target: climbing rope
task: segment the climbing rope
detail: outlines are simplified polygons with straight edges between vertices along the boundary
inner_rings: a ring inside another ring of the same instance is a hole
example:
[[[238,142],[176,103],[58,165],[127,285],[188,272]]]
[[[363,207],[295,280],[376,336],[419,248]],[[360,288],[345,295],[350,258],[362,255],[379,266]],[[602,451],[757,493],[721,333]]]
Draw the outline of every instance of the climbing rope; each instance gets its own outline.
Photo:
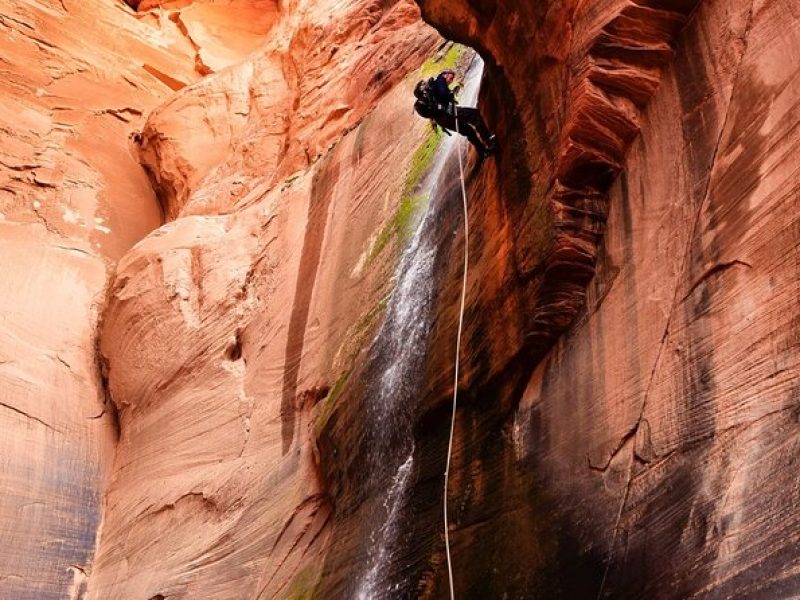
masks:
[[[464,261],[461,298],[457,336],[453,401],[445,476],[443,500],[444,527],[449,585],[450,599],[455,600],[452,563],[450,550],[447,494],[449,485],[449,475],[451,463],[457,404],[460,361],[460,350],[463,325],[469,258],[468,252],[469,244],[469,231],[468,208],[463,162],[460,148],[457,147],[457,151],[464,215]],[[460,135],[457,108],[454,103],[454,115],[456,127],[456,133]]]

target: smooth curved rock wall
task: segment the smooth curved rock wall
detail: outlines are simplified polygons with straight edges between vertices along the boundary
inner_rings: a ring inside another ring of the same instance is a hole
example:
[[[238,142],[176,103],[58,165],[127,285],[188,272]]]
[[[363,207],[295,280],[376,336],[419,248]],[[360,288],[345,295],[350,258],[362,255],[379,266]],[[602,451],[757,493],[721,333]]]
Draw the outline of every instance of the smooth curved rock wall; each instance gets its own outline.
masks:
[[[119,410],[121,435],[108,493],[101,540],[88,591],[89,598],[126,597],[292,598],[313,593],[329,546],[334,503],[319,473],[316,435],[383,310],[397,252],[414,217],[405,213],[415,182],[408,183],[414,155],[432,136],[427,123],[413,115],[407,102],[415,82],[404,75],[434,53],[442,41],[422,22],[413,3],[399,2],[367,7],[354,3],[346,9],[359,17],[343,26],[340,4],[309,3],[276,26],[288,33],[252,59],[190,87],[152,114],[145,129],[142,155],[172,220],[139,244],[119,264],[101,332],[101,351],[107,368],[110,395]],[[319,145],[312,158],[297,151],[301,144]]]
[[[191,56],[172,28],[138,22],[125,5],[101,0],[10,0],[0,6],[0,128],[2,139],[0,146],[0,426],[2,430],[0,482],[0,594],[3,598],[79,598],[85,589],[102,515],[102,498],[114,452],[116,428],[113,406],[107,401],[96,354],[96,329],[105,299],[106,279],[115,260],[161,223],[161,209],[139,162],[132,138],[144,122],[145,114],[174,91],[144,67],[149,67],[185,84],[197,78]]]

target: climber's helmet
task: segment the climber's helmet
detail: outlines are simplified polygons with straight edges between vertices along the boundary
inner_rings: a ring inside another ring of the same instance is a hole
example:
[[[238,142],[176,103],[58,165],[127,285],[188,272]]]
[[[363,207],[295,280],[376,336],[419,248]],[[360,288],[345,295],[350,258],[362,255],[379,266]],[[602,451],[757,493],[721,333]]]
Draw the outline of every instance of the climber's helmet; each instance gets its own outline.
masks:
[[[446,69],[441,72],[441,74],[445,79],[448,85],[452,84],[455,79],[456,75],[455,71],[451,69]]]

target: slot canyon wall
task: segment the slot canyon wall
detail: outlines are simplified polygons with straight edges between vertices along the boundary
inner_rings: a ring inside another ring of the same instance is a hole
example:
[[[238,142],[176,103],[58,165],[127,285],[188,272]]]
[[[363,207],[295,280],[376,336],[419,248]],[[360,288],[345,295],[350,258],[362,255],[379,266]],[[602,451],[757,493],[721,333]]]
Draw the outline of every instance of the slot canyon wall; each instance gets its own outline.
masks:
[[[409,160],[432,144],[426,123],[413,117],[406,101],[414,82],[404,77],[438,52],[443,42],[410,2],[362,3],[196,1],[127,6],[121,2],[17,1],[2,7],[3,43],[2,250],[3,329],[0,359],[3,435],[0,596],[18,598],[137,598],[295,594],[315,583],[314,557],[325,544],[329,504],[318,486],[309,440],[310,415],[356,355],[379,319],[398,250],[415,216]]]
[[[170,213],[177,217],[131,251],[118,266],[101,334],[101,352],[107,361],[110,393],[119,408],[121,433],[100,544],[87,597],[303,597],[314,589],[329,542],[332,503],[318,473],[314,436],[340,378],[347,372],[380,317],[404,223],[396,205],[409,201],[408,162],[429,138],[427,123],[410,121],[407,98],[414,83],[401,77],[435,51],[441,39],[420,23],[414,4],[399,1],[362,16],[363,6],[353,2],[347,31],[323,10],[302,22],[290,47],[261,55],[190,89],[154,113],[144,131],[143,156]],[[371,36],[386,38],[386,53],[377,52]],[[142,325],[141,314],[149,314],[159,327]],[[189,129],[186,124],[197,120],[209,126]],[[238,124],[222,120],[241,114]],[[219,119],[197,119],[210,113]]]
[[[0,412],[2,471],[0,478],[0,597],[21,599],[76,597],[84,587],[102,515],[102,498],[115,451],[116,429],[113,407],[107,400],[95,353],[97,325],[105,300],[106,280],[115,262],[137,241],[161,224],[161,211],[129,136],[142,126],[147,114],[180,87],[197,80],[193,50],[170,25],[138,21],[122,3],[8,1],[0,5],[0,132],[0,315]]]
[[[476,45],[487,60],[487,80],[481,100],[504,144],[496,169],[482,169],[470,188],[475,236],[466,328],[465,373],[450,501],[453,508],[456,587],[465,597],[752,598],[794,597],[798,592],[797,518],[798,370],[798,149],[800,30],[797,5],[787,1],[723,2],[560,2],[513,8],[499,3],[422,0],[423,15],[449,37]],[[429,466],[420,467],[418,490],[431,494],[417,515],[435,527],[440,501],[431,491],[442,468],[446,436],[441,413],[449,403],[447,384],[452,375],[452,333],[443,327],[429,371],[428,418],[420,418],[418,441],[430,449]],[[419,566],[434,598],[446,593],[441,544],[431,540],[429,565]],[[443,282],[441,322],[453,322],[460,271],[455,264]]]
[[[778,598],[798,595],[798,356],[800,348],[800,201],[800,10],[792,0],[555,0],[522,5],[482,0],[369,1],[273,0],[10,0],[1,8],[0,209],[1,244],[0,417],[3,429],[0,521],[0,596],[18,598],[351,598],[363,570],[371,520],[391,480],[371,479],[371,347],[393,297],[398,263],[431,193],[429,178],[445,140],[411,113],[411,91],[418,76],[470,59],[439,36],[474,46],[486,61],[480,106],[501,142],[498,156],[479,165],[471,152],[466,166],[472,237],[460,394],[449,499],[457,596],[467,598]],[[463,247],[457,166],[447,161],[431,234],[436,247],[430,324],[418,392],[405,410],[412,415],[413,460],[400,534],[386,558],[385,598],[447,596],[441,509]]]

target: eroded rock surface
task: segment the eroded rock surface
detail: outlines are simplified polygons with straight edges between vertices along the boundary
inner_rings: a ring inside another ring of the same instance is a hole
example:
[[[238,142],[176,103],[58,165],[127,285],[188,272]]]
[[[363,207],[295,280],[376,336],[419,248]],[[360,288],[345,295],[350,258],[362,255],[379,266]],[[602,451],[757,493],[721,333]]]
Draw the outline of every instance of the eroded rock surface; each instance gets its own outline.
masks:
[[[108,360],[111,397],[120,408],[121,435],[100,548],[88,597],[130,596],[283,597],[314,587],[327,546],[332,505],[316,469],[314,423],[329,410],[338,380],[346,376],[361,345],[381,313],[387,280],[386,257],[374,257],[382,222],[389,228],[404,185],[407,159],[426,136],[424,123],[409,129],[405,99],[410,89],[406,83],[400,87],[356,130],[342,140],[334,152],[296,180],[251,200],[253,205],[230,216],[190,216],[180,218],[143,242],[121,263],[104,324],[102,350]],[[389,150],[384,146],[385,132],[392,132],[396,143]],[[150,314],[159,327],[142,324],[141,314]]]
[[[124,4],[98,1],[78,2],[21,1],[4,4],[0,24],[4,32],[0,44],[4,68],[2,91],[4,100],[0,119],[5,137],[0,154],[0,211],[7,221],[44,225],[45,230],[59,238],[86,240],[89,252],[116,259],[161,222],[159,209],[139,161],[130,136],[142,126],[147,113],[174,91],[153,73],[185,85],[197,79],[189,51],[172,30],[138,23]]]
[[[419,57],[432,54],[438,43],[430,29],[420,25],[418,8],[411,2],[371,3],[353,1],[332,6],[325,2],[299,2],[285,8],[259,53],[165,104],[152,115],[144,131],[142,155],[170,219],[182,214],[215,214],[234,211],[248,194],[262,192],[305,170],[325,154],[374,107],[375,102],[422,62]]]
[[[147,113],[174,91],[147,70],[168,75],[172,81],[187,83],[197,79],[192,58],[170,30],[138,23],[124,4],[101,1],[11,1],[0,7],[0,131],[0,305],[0,419],[3,468],[0,477],[0,595],[4,598],[78,598],[85,586],[100,520],[104,485],[114,452],[115,428],[113,409],[106,401],[95,352],[97,320],[104,305],[108,266],[161,222],[161,212],[130,137],[140,128]]]
[[[496,169],[484,168],[471,187],[474,261],[468,301],[466,367],[456,447],[457,479],[449,493],[456,514],[454,540],[457,588],[468,597],[738,597],[790,597],[797,594],[795,538],[798,350],[796,241],[798,204],[796,188],[799,37],[796,6],[781,0],[734,2],[592,2],[514,7],[498,4],[422,1],[424,15],[450,36],[476,43],[486,54],[488,82],[483,100],[505,147]],[[420,466],[416,491],[424,498],[415,509],[418,535],[425,539],[440,516],[435,476],[442,471],[446,434],[441,416],[452,371],[452,329],[443,328],[430,371],[429,418],[420,421],[418,455],[430,465]],[[444,595],[441,547],[433,537],[428,563],[413,556],[430,597]],[[460,270],[455,264],[442,292],[442,323],[454,323]],[[533,38],[533,53],[521,53],[522,41]]]
[[[790,2],[704,3],[682,38],[673,66],[645,116],[641,137],[632,148],[623,174],[612,189],[608,230],[584,316],[533,375],[514,422],[523,456],[547,484],[579,547],[578,557],[594,556],[605,577],[602,597],[791,598],[799,593],[796,509],[799,492],[794,474],[798,453],[798,316],[796,300],[800,273],[797,262],[798,200],[796,181],[800,139],[796,134],[800,96],[800,31],[797,8]],[[592,505],[563,498],[594,498]]]
[[[283,11],[283,15],[292,10],[288,4],[281,7],[277,0],[125,0],[138,14],[141,21],[161,24],[172,23],[177,28],[194,51],[195,67],[198,72],[204,75],[215,72],[237,63],[256,50],[269,38],[272,29]]]
[[[145,128],[142,154],[172,221],[140,243],[119,263],[101,333],[101,352],[107,364],[110,394],[119,410],[121,435],[108,496],[101,541],[88,592],[90,598],[127,597],[291,598],[311,593],[318,581],[329,542],[334,505],[319,475],[316,435],[383,310],[397,247],[412,221],[416,180],[409,175],[411,160],[432,137],[428,125],[411,114],[407,99],[415,82],[404,76],[434,53],[442,42],[409,1],[373,5],[307,2],[284,14],[274,30],[283,32],[255,56],[188,89],[154,112]]]
[[[18,1],[2,14],[7,144],[0,151],[4,320],[0,349],[1,414],[9,430],[4,477],[0,592],[16,597],[163,598],[345,598],[377,589],[387,597],[446,597],[441,507],[463,246],[456,162],[439,163],[444,180],[430,232],[435,252],[416,386],[406,406],[410,430],[387,431],[374,422],[375,332],[391,299],[397,258],[426,198],[421,187],[442,140],[410,113],[411,74],[441,43],[411,2],[182,0],[74,3]],[[457,597],[471,598],[773,598],[799,595],[797,537],[798,215],[800,15],[792,0],[574,0],[519,4],[461,0],[419,0],[423,16],[449,37],[475,45],[487,61],[481,108],[500,138],[501,153],[479,168],[473,154],[467,164],[471,263],[450,500]],[[383,511],[399,525],[383,551],[371,523]],[[79,31],[89,20],[100,34],[87,51]],[[103,309],[99,364],[95,364],[95,328]],[[106,295],[107,269],[122,257]]]

